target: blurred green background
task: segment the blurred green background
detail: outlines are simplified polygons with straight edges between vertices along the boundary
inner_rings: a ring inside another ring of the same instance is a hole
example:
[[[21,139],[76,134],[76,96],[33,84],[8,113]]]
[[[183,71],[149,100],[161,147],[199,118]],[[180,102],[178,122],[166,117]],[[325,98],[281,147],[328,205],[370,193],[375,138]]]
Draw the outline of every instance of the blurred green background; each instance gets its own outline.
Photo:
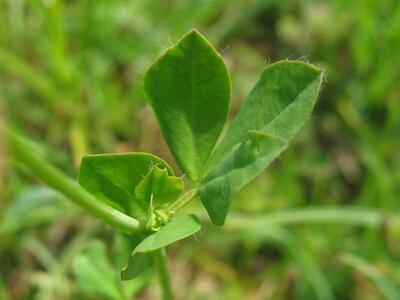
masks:
[[[138,151],[152,152],[172,162],[172,157],[162,138],[154,116],[142,93],[142,75],[158,55],[192,28],[196,28],[206,36],[223,55],[232,75],[233,92],[232,117],[257,79],[264,65],[282,59],[300,59],[316,64],[326,71],[326,79],[313,116],[286,152],[261,176],[237,196],[225,228],[219,229],[205,224],[201,234],[171,246],[169,250],[174,287],[179,299],[400,299],[400,217],[397,213],[400,205],[400,0],[332,0],[328,1],[306,0],[157,0],[0,0],[0,115],[9,126],[29,139],[37,152],[76,179],[80,157],[87,153]],[[2,160],[0,168],[0,299],[124,299],[116,291],[118,271],[129,255],[132,241],[92,217],[37,180],[35,176],[19,166]],[[139,279],[122,283],[127,299],[159,299],[159,288],[151,270]],[[90,267],[97,264],[104,265],[104,272],[90,274]],[[199,204],[193,204],[188,210],[205,214]],[[359,222],[346,222],[344,211]],[[0,156],[5,157],[4,142],[0,141]]]

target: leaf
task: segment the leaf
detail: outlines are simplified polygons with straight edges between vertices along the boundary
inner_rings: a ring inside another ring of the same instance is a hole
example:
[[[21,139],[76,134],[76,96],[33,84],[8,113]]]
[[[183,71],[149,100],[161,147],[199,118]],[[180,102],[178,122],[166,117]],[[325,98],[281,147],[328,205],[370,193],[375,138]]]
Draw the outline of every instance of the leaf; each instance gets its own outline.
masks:
[[[154,166],[150,171],[135,188],[135,194],[137,201],[142,208],[146,211],[148,211],[150,203],[151,195],[153,195],[153,205],[155,209],[159,208],[175,199],[184,189],[183,177],[169,176],[167,169],[161,169],[156,166]]]
[[[165,169],[169,175],[174,175],[173,171],[167,163],[161,159],[151,154],[139,153],[107,154],[93,155],[85,156],[82,160],[79,172],[79,184],[99,199],[121,211],[130,215],[141,214],[140,207],[135,203],[134,196],[135,187],[151,169],[154,166]]]
[[[223,128],[229,109],[231,88],[229,73],[222,58],[201,34],[196,31],[191,31],[177,45],[171,48],[151,66],[145,77],[144,84],[145,93],[154,110],[165,139],[177,163],[192,181],[196,181],[200,179],[203,168]]]
[[[150,259],[149,253],[167,246],[177,241],[185,238],[195,233],[200,230],[201,226],[196,215],[187,215],[185,216],[175,217],[168,223],[163,226],[160,230],[153,234],[148,236],[136,247],[132,253],[127,265],[122,269],[121,274],[122,281],[132,279],[139,274],[143,269],[149,265]]]
[[[83,253],[76,257],[73,263],[74,274],[80,286],[85,290],[89,292],[108,299],[124,299],[117,277],[112,268],[108,260],[104,244],[98,240],[90,243]]]
[[[304,62],[296,61],[282,61],[270,65],[264,69],[258,82],[250,93],[238,112],[226,134],[222,142],[211,157],[210,162],[207,166],[207,170],[210,171],[226,153],[230,151],[233,146],[242,142],[245,138],[249,130],[258,130],[271,133],[273,135],[289,141],[299,130],[304,124],[311,112],[317,99],[317,95],[321,85],[322,75],[322,71]]]
[[[210,159],[206,167],[205,178],[200,185],[200,197],[214,223],[218,225],[223,225],[229,206],[232,195],[258,175],[271,161],[283,151],[286,146],[286,142],[293,138],[303,125],[309,116],[316,101],[322,78],[322,71],[306,63],[295,61],[283,61],[271,65],[264,69],[260,79],[247,98],[234,119],[223,140]],[[257,132],[263,132],[267,134],[264,138],[260,135],[260,143],[262,150],[254,161],[248,160],[243,161],[244,167],[238,167],[240,157],[247,157],[247,151],[253,151],[245,145],[253,138],[248,136],[250,131]],[[222,172],[234,172],[234,178],[230,174],[224,177]],[[272,143],[268,147],[267,143]],[[231,162],[236,159],[236,163]]]
[[[221,162],[200,185],[199,192],[200,198],[208,212],[213,223],[217,225],[223,225],[231,202],[232,196],[258,175],[286,148],[287,144],[285,140],[281,139],[260,131],[250,131],[245,142],[235,146],[224,158]]]
[[[130,280],[135,278],[147,270],[153,263],[152,256],[148,253],[142,253],[138,252],[133,256],[131,256],[127,264],[121,271],[121,279],[124,280]]]

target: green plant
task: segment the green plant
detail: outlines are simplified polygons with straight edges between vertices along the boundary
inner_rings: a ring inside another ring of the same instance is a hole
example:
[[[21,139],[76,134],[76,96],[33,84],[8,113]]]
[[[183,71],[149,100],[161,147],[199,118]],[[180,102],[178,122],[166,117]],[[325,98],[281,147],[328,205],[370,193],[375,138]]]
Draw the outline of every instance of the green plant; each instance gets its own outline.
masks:
[[[154,155],[146,153],[103,154],[86,156],[82,160],[79,175],[79,182],[83,189],[33,153],[20,138],[9,134],[10,142],[17,160],[27,165],[44,181],[110,224],[130,234],[140,235],[141,241],[133,251],[127,265],[121,272],[121,278],[125,280],[132,279],[154,263],[157,267],[165,300],[173,298],[165,256],[165,247],[197,232],[201,228],[198,218],[194,215],[175,216],[179,210],[195,198],[200,198],[214,224],[222,226],[225,222],[231,201],[235,194],[258,175],[277,157],[285,150],[288,144],[309,117],[317,98],[323,76],[322,71],[302,61],[283,61],[269,65],[263,71],[259,80],[238,112],[224,135],[220,137],[227,119],[230,104],[231,90],[230,76],[222,58],[198,31],[192,31],[156,61],[149,69],[144,80],[144,91],[155,113],[163,135],[179,167],[188,178],[191,186],[184,190],[184,178],[177,176],[167,162]],[[120,293],[111,287],[111,295]],[[95,253],[102,251],[93,246]]]

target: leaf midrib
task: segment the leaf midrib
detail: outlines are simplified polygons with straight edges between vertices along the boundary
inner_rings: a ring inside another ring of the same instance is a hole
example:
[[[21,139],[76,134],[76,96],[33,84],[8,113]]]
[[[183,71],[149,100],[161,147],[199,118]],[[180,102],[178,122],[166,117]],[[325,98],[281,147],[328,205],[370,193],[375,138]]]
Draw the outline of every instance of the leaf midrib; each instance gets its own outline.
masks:
[[[194,157],[198,158],[197,151],[197,146],[193,138],[194,135],[193,128],[196,128],[197,123],[196,116],[196,108],[193,97],[193,88],[194,84],[193,79],[193,69],[194,55],[194,51],[195,45],[194,40],[191,39],[190,60],[190,96],[191,104],[190,115],[190,119],[188,120],[191,125],[190,127],[191,137],[191,143],[193,147],[194,155]],[[197,174],[197,159],[195,168]]]
[[[309,88],[309,86],[313,84],[321,75],[319,74],[314,78],[307,84],[305,86],[300,92],[299,91],[292,102],[288,105],[274,118],[265,125],[261,130],[262,131],[272,123],[276,120],[280,118],[280,116],[295,104],[297,103],[298,99],[303,92],[307,89]],[[315,102],[315,97],[313,97],[313,105]],[[319,88],[316,93],[317,96],[318,94]],[[311,107],[310,111],[312,111],[313,107]],[[274,135],[276,135],[273,133],[269,133]],[[288,140],[282,137],[280,137],[280,138],[281,138]]]
[[[205,179],[201,184],[203,188],[208,185],[220,179],[221,178],[230,176],[233,172],[241,170],[246,168],[250,165],[243,165],[245,166],[230,169],[227,173],[219,175],[206,181],[207,177]],[[273,136],[272,134],[268,133],[271,137],[276,139],[282,142],[281,148],[277,151],[273,151],[276,152],[276,155],[280,155],[287,147],[288,143],[288,141],[282,138],[277,136]],[[236,148],[241,146],[240,145],[245,141],[240,142],[242,143],[238,143],[233,146],[227,154],[233,152],[235,147]],[[266,158],[264,157],[271,154],[272,153],[268,153],[266,154],[258,157],[254,160],[256,161],[262,158]],[[207,175],[211,175],[211,171],[210,173]],[[223,160],[221,160],[222,164]]]
[[[127,193],[124,188],[123,188],[111,180],[109,179],[107,175],[101,173],[100,170],[96,169],[92,164],[93,163],[89,161],[88,160],[87,165],[91,170],[97,174],[103,179],[109,183],[114,187],[120,190],[127,198],[129,200],[131,199],[133,195],[132,196]],[[106,197],[113,202],[115,202],[115,200],[110,198],[107,194]],[[117,203],[119,205],[120,205],[118,201]],[[129,206],[129,203],[128,204]]]

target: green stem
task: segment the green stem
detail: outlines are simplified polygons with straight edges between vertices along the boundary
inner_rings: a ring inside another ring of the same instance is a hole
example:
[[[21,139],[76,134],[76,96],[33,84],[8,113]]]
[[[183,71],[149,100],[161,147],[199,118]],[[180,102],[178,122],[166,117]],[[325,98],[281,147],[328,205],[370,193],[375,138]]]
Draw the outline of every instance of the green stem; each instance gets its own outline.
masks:
[[[60,192],[77,204],[88,210],[90,213],[103,220],[107,223],[117,228],[127,232],[133,233],[138,231],[140,227],[139,221],[124,214],[100,201],[61,172],[50,164],[33,153],[29,146],[22,140],[7,130],[4,131],[9,142],[10,149],[16,161],[25,165],[39,178],[56,190]],[[0,123],[0,130],[2,129]]]
[[[166,254],[165,248],[163,248],[152,252],[155,265],[156,265],[158,273],[160,285],[162,290],[162,299],[165,300],[173,300],[174,296],[172,291],[169,272],[168,268],[168,264]]]
[[[182,208],[190,202],[191,200],[197,196],[198,189],[196,188],[194,188],[186,192],[179,198],[174,202],[169,205],[165,210],[167,212],[171,212],[171,211],[176,213],[178,210]]]
[[[346,208],[321,208],[315,207],[313,208],[304,208],[281,212],[275,212],[258,216],[246,216],[235,214],[231,214],[229,217],[229,223],[226,224],[227,229],[232,229],[248,227],[268,228],[270,226],[280,226],[302,224],[310,224],[314,223],[319,224],[331,224],[348,225],[363,226],[375,228],[387,224],[400,224],[400,215],[396,214],[380,212],[372,209],[368,209],[352,207]]]

